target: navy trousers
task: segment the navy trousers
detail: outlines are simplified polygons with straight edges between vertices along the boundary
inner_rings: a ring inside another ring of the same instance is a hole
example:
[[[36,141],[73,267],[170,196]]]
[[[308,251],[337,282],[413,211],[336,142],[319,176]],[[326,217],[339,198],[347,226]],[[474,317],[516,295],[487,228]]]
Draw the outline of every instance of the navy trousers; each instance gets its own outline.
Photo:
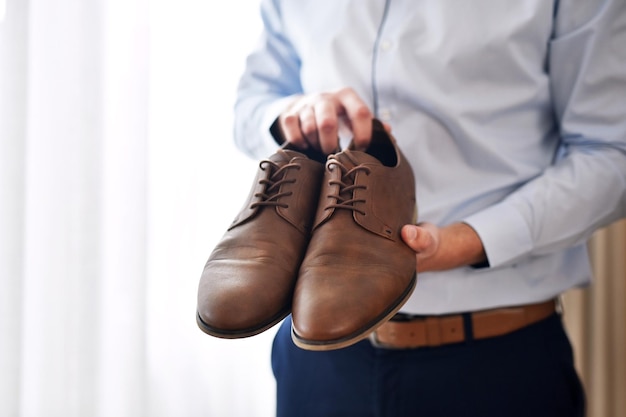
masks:
[[[295,346],[290,337],[290,316],[283,322],[274,340],[272,352],[272,366],[277,384],[277,417],[458,417],[556,417],[585,416],[585,396],[574,366],[572,349],[563,327],[560,316],[555,314],[550,318],[505,336],[438,347],[406,350],[393,350],[374,348],[367,339],[345,349],[322,352],[305,351]]]

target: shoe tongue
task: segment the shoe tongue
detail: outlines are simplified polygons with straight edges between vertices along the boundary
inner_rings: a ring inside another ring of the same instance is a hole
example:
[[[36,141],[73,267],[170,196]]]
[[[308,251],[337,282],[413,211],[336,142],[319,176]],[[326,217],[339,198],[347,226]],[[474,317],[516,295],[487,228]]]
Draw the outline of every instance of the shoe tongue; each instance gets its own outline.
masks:
[[[284,149],[280,149],[268,159],[276,163],[288,163],[297,157],[302,158],[307,158],[303,153],[291,150]]]
[[[350,168],[366,163],[372,163],[380,165],[381,163],[378,159],[371,155],[366,153],[366,152],[348,149],[336,155],[336,158],[344,165]]]

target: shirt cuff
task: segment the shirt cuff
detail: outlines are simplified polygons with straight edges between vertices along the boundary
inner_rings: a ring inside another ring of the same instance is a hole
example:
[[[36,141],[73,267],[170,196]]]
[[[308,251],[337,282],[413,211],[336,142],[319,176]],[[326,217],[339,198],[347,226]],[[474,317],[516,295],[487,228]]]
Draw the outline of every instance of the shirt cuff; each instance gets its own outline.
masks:
[[[530,231],[522,215],[509,205],[500,203],[467,217],[462,221],[474,229],[481,239],[487,258],[489,267],[493,268],[512,263],[530,252],[533,246]]]

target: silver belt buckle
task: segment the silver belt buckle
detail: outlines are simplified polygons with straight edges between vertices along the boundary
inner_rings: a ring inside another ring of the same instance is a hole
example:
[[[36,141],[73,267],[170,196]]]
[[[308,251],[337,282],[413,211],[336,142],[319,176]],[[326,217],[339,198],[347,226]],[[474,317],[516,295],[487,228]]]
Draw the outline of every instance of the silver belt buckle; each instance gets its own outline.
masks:
[[[377,337],[377,331],[375,330],[369,334],[368,338],[373,347],[380,349],[395,350],[400,350],[403,348],[401,348],[390,346],[380,342]]]
[[[557,313],[558,314],[562,316],[563,316],[565,311],[564,298],[563,294],[561,294],[556,297],[555,305],[555,309]]]
[[[382,344],[378,341],[377,335],[377,331],[375,330],[368,335],[368,338],[370,342],[372,345],[373,346],[377,348],[383,348]]]

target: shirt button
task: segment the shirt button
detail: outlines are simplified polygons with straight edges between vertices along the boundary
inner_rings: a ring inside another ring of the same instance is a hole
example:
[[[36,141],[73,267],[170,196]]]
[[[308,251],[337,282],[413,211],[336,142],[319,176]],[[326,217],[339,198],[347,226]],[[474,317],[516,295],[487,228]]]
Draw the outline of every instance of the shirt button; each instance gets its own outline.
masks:
[[[388,51],[390,50],[392,46],[392,42],[388,40],[382,40],[380,43],[380,49],[383,51]]]
[[[383,121],[390,121],[391,119],[391,112],[389,109],[385,108],[379,110],[379,118]]]

